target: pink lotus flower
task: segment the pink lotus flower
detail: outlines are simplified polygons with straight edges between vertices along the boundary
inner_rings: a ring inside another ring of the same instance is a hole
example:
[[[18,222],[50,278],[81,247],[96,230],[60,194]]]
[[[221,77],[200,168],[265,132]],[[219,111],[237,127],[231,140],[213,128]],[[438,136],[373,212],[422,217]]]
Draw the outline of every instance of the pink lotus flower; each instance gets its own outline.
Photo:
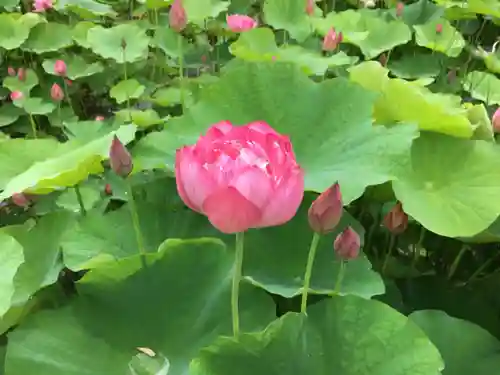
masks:
[[[112,169],[117,175],[125,178],[130,174],[133,168],[133,162],[130,154],[126,148],[115,134],[112,141],[109,154],[110,165]]]
[[[500,107],[496,109],[496,110],[492,117],[492,123],[493,129],[495,133],[500,133]]]
[[[337,33],[334,28],[331,28],[325,36],[323,41],[323,45],[322,47],[324,51],[333,51],[337,49],[338,45],[342,42],[343,38],[343,36],[341,32]]]
[[[8,75],[11,76],[16,76],[16,70],[12,67],[9,66],[8,69]]]
[[[346,229],[337,236],[334,242],[334,249],[336,253],[341,259],[346,260],[350,260],[358,257],[360,248],[360,237],[351,227],[347,227]]]
[[[404,3],[402,2],[398,2],[396,6],[396,15],[397,17],[401,17],[403,13],[404,9]]]
[[[24,96],[22,92],[18,91],[13,91],[10,95],[11,100],[14,101],[22,99]]]
[[[266,123],[261,121],[253,122],[241,127],[234,127],[228,120],[212,125],[205,136],[201,136],[195,145],[185,146],[176,152],[176,179],[178,192],[185,204],[195,211],[204,214],[217,229],[224,233],[233,233],[242,232],[250,228],[266,227],[279,225],[288,221],[295,215],[303,197],[304,189],[304,173],[296,161],[292,146],[288,137],[279,134]]]
[[[33,6],[33,7],[34,12],[43,12],[52,8],[53,8],[53,4],[52,0],[35,0]]]
[[[339,184],[336,183],[319,195],[315,201],[311,205],[308,212],[308,219],[310,227],[316,232],[321,234],[325,234],[333,230],[339,224],[343,211],[343,204]]]
[[[12,202],[17,206],[26,208],[27,207],[29,206],[30,202],[29,198],[24,194],[22,193],[14,193],[11,198]]]
[[[64,93],[61,87],[56,83],[54,83],[51,88],[51,98],[55,101],[62,101],[64,98]]]
[[[67,72],[67,68],[66,63],[62,60],[57,60],[55,63],[54,68],[54,72],[59,76],[66,76]]]
[[[257,27],[258,23],[252,18],[248,16],[244,15],[235,14],[233,15],[227,15],[226,20],[228,27],[231,31],[238,33],[245,32]]]
[[[182,0],[174,0],[169,12],[169,23],[171,28],[177,32],[181,32],[186,27],[187,23],[187,17],[185,9],[183,5]]]
[[[105,119],[104,116],[101,116],[99,115],[95,117],[95,121],[103,121]]]

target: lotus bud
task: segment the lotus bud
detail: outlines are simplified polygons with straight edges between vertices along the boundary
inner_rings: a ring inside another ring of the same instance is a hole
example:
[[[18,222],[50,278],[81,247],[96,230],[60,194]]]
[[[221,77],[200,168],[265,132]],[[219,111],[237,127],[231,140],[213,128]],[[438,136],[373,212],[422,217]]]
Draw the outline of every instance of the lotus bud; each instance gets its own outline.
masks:
[[[64,93],[61,87],[56,83],[54,83],[51,88],[51,98],[55,101],[61,102],[64,98]]]
[[[436,27],[436,32],[437,34],[441,34],[443,30],[443,25],[441,24],[437,24]]]
[[[110,164],[113,171],[118,175],[125,178],[130,174],[133,168],[133,164],[131,156],[129,152],[116,135],[115,135],[112,142],[109,154]]]
[[[395,234],[399,234],[405,231],[408,225],[408,216],[403,210],[401,202],[397,202],[395,206],[386,214],[383,221],[385,226],[391,233]]]
[[[315,5],[315,0],[306,0],[306,4],[305,9],[306,14],[311,15],[315,14],[314,13]]]
[[[397,17],[401,17],[403,13],[404,9],[404,3],[402,2],[398,2],[396,6],[396,15]]]
[[[12,195],[11,199],[13,203],[17,206],[26,208],[27,207],[29,206],[30,202],[30,201],[27,196],[22,193],[16,193]]]
[[[169,19],[170,27],[177,32],[181,32],[186,27],[187,23],[187,17],[185,9],[183,5],[182,0],[174,0],[174,1],[170,9],[169,15]]]
[[[492,123],[493,131],[496,133],[500,133],[500,107],[498,107],[492,117]]]
[[[18,91],[13,91],[10,95],[11,100],[14,101],[22,99],[24,96],[22,92]]]
[[[64,77],[67,73],[67,68],[66,63],[62,60],[57,60],[55,63],[54,67],[54,71],[56,74],[56,75]]]
[[[359,254],[360,248],[360,236],[350,227],[348,227],[338,234],[334,242],[334,249],[336,254],[343,260],[349,260],[357,258]]]
[[[26,72],[24,68],[19,68],[18,71],[17,76],[18,74],[18,79],[21,81],[25,81],[26,77]]]
[[[324,234],[333,230],[339,224],[343,211],[343,207],[339,183],[336,183],[319,195],[315,201],[311,205],[308,212],[308,219],[310,227],[317,233]]]
[[[9,66],[8,69],[8,75],[11,76],[16,76],[16,72],[14,68]]]

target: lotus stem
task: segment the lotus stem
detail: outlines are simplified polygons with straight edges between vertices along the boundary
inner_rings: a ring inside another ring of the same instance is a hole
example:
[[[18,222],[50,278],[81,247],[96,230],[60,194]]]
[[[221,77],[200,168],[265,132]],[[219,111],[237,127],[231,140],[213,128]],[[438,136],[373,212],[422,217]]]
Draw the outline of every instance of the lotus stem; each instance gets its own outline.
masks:
[[[312,239],[309,251],[308,256],[304,278],[304,282],[302,294],[301,305],[301,312],[304,313],[306,312],[308,295],[312,273],[313,266],[320,237],[320,235],[315,232]]]
[[[244,248],[244,232],[236,233],[235,258],[235,262],[233,272],[231,302],[232,319],[233,333],[234,337],[238,336],[240,331],[239,310],[239,289],[240,283],[242,276],[242,271]]]

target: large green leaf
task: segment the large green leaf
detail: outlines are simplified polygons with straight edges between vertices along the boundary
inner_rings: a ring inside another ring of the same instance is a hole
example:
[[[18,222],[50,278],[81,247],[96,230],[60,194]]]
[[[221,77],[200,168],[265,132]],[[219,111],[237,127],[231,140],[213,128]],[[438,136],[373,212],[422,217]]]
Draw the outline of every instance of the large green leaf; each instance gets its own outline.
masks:
[[[58,51],[64,48],[71,46],[73,43],[69,26],[62,24],[53,22],[49,23],[41,23],[34,27],[30,34],[28,39],[22,47],[25,50],[37,53],[37,54],[54,51]]]
[[[234,257],[219,240],[209,239],[186,241],[169,241],[162,245],[158,253],[150,256],[147,268],[138,270],[140,264],[138,256],[118,262],[112,262],[98,270],[91,271],[78,285],[79,298],[71,305],[62,309],[38,314],[14,331],[9,337],[9,345],[6,361],[6,371],[11,375],[72,375],[95,374],[119,375],[128,374],[129,363],[138,352],[137,347],[146,347],[167,358],[170,363],[169,375],[187,374],[189,362],[201,348],[209,344],[219,335],[229,335],[231,331],[230,292]],[[261,329],[275,317],[275,306],[271,299],[263,292],[243,283],[240,298],[240,317],[243,332]]]
[[[23,264],[24,260],[23,248],[19,242],[12,236],[4,232],[0,232],[0,310],[0,318],[7,312],[11,305],[12,296],[14,295],[15,291],[14,278],[19,267]]]
[[[308,194],[295,219],[282,226],[247,232],[245,239],[244,275],[251,282],[273,293],[289,297],[300,294],[303,283],[303,275],[312,233],[307,222],[307,210],[313,198],[313,194]],[[100,263],[109,259],[121,259],[136,253],[136,241],[128,205],[117,210],[103,215],[99,209],[90,211],[87,216],[66,233],[62,246],[66,265],[73,270],[98,267]],[[217,236],[231,244],[233,240],[232,236],[225,236],[215,230],[204,217],[186,209],[176,194],[175,179],[168,178],[137,186],[135,193],[146,250],[153,253],[159,244],[167,238],[190,238],[202,236]],[[353,226],[363,238],[364,229],[346,212],[342,221],[336,231],[322,239],[314,265],[311,289],[313,293],[324,294],[332,293],[339,268],[339,263],[333,252],[332,245],[334,236],[347,225]],[[347,264],[347,274],[339,292],[345,294],[355,294],[367,298],[384,292],[384,285],[379,275],[372,270],[369,261],[363,255]],[[122,190],[120,186],[112,186],[114,191]]]
[[[82,144],[77,140],[67,142],[58,146],[47,159],[34,164],[28,169],[14,177],[9,181],[0,195],[0,199],[5,199],[16,193],[27,191],[38,194],[43,194],[69,186],[73,186],[84,179],[90,174],[97,173],[102,171],[101,161],[107,158],[108,156],[112,138],[116,134],[124,144],[128,143],[134,139],[136,127],[132,125],[126,125],[117,130],[86,144]]]
[[[202,23],[208,18],[213,18],[217,17],[220,13],[224,11],[228,8],[230,3],[229,1],[215,0],[183,0],[183,4],[186,10],[187,16],[189,21],[196,23]]]
[[[470,322],[452,317],[441,311],[435,310],[425,310],[415,312],[410,315],[410,319],[422,328],[434,344],[439,350],[445,362],[445,368],[442,375],[487,375],[496,373],[500,367],[500,341],[493,336],[487,331],[480,327]]]
[[[343,33],[345,42],[357,45],[367,59],[371,59],[377,56],[383,52],[389,51],[399,45],[405,44],[411,40],[411,33],[409,28],[402,20],[392,20],[388,21],[381,17],[378,11],[365,9],[363,10],[349,10],[337,13],[333,12],[329,14],[326,18],[318,18],[312,19],[316,28],[324,36],[332,26]]]
[[[192,375],[233,375],[253,375],[257,373],[269,375],[296,374],[325,375],[329,374],[346,375],[436,375],[443,367],[439,353],[422,331],[406,317],[381,302],[361,299],[353,296],[345,296],[323,301],[309,308],[307,316],[294,313],[289,313],[271,324],[261,333],[245,334],[236,340],[232,338],[219,338],[216,343],[203,350],[191,367]]]
[[[92,50],[103,57],[113,59],[119,63],[134,62],[147,59],[150,38],[147,36],[146,31],[135,24],[123,24],[106,29],[100,26],[90,28],[87,33],[87,40]]]
[[[475,130],[467,117],[467,109],[460,106],[460,98],[431,92],[430,90],[415,83],[396,78],[392,79],[387,76],[388,70],[375,61],[367,61],[349,69],[350,73],[350,79],[368,89],[380,94],[374,108],[374,115],[377,121],[383,124],[389,122],[417,123],[420,129],[443,133],[466,138],[470,138]]]
[[[18,18],[13,17],[13,14],[3,13],[0,14],[0,47],[10,50],[18,48],[27,40],[32,28],[43,20],[38,14],[28,12],[30,13],[25,14]]]
[[[10,103],[3,103],[1,107],[0,108],[0,127],[7,126],[13,123],[24,113],[22,110],[15,106]]]
[[[309,16],[305,13],[305,2],[302,0],[266,0],[264,3],[263,12],[266,23],[277,29],[283,29],[289,32],[292,38],[293,38],[300,42],[304,41],[313,31]]]
[[[500,149],[497,145],[490,142],[465,140],[430,133],[422,135],[412,146],[411,164],[401,172],[397,180],[393,181],[393,189],[398,199],[402,201],[405,211],[430,231],[449,237],[472,236],[487,228],[497,217],[500,213],[500,169],[498,165]]]
[[[440,19],[434,19],[423,25],[418,25],[414,26],[416,39],[418,45],[443,53],[451,57],[457,57],[465,46],[465,41],[461,33],[452,26],[448,20],[442,18]],[[442,29],[442,33],[437,33],[436,30],[437,25],[441,25]]]
[[[473,71],[468,74],[463,81],[463,85],[464,89],[470,92],[473,98],[483,101],[488,105],[493,104],[500,104],[500,80],[493,74],[480,71]]]
[[[244,63],[232,65],[219,80],[201,91],[201,100],[183,116],[170,120],[166,130],[179,145],[196,142],[200,132],[205,132],[210,125],[222,120],[229,120],[237,124],[260,120],[266,121],[279,132],[290,135],[299,162],[306,171],[306,190],[322,191],[336,181],[340,182],[346,204],[359,197],[367,186],[378,184],[393,179],[400,163],[408,157],[409,146],[417,134],[414,126],[406,125],[389,129],[371,126],[371,117],[374,95],[360,87],[342,78],[333,79],[317,84],[311,81],[293,65],[276,62],[266,63]],[[173,150],[165,148],[165,154],[171,154]]]

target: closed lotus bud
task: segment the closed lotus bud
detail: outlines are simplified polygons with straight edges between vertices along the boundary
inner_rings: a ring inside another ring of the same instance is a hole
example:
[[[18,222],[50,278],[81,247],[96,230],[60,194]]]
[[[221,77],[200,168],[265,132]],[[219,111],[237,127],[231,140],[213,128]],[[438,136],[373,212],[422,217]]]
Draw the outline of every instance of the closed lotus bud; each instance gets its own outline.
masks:
[[[252,18],[248,16],[244,15],[235,14],[226,16],[226,21],[229,29],[233,32],[239,33],[247,31],[257,27],[258,23]]]
[[[27,197],[27,196],[22,193],[14,193],[11,198],[13,203],[17,206],[26,208],[27,207],[29,206],[30,202],[30,201]]]
[[[17,76],[18,74],[18,79],[21,81],[25,81],[26,77],[26,72],[24,68],[19,68],[18,71]]]
[[[315,5],[315,0],[306,0],[306,5],[305,10],[306,14],[311,15],[315,14],[314,13]]]
[[[186,27],[187,21],[187,17],[185,9],[183,5],[182,0],[174,0],[169,12],[169,19],[170,27],[177,32],[181,32]]]
[[[8,75],[11,76],[16,76],[16,70],[12,67],[9,66],[8,69]]]
[[[64,93],[61,87],[56,83],[54,83],[51,88],[51,98],[55,101],[62,101],[64,98]]]
[[[334,28],[331,28],[325,36],[323,40],[322,50],[327,51],[332,51],[336,50],[339,44],[342,40],[342,33],[337,33]]]
[[[343,211],[343,207],[339,183],[336,183],[319,195],[315,201],[311,205],[308,211],[308,219],[310,227],[317,233],[324,234],[333,230],[339,224]]]
[[[405,231],[408,225],[408,216],[403,210],[401,202],[397,202],[395,206],[386,214],[383,221],[385,226],[391,233],[395,234],[399,234]]]
[[[10,97],[13,102],[14,101],[22,99],[24,96],[22,92],[18,91],[15,91],[10,94]]]
[[[72,86],[73,83],[74,82],[68,79],[64,79],[64,80],[67,85],[68,86]]]
[[[396,15],[397,17],[401,17],[403,13],[404,9],[404,3],[402,2],[398,2],[396,6]]]
[[[235,127],[228,121],[223,121],[211,126],[205,135],[201,136],[194,145],[185,146],[177,150],[175,172],[178,193],[185,204],[193,210],[207,216],[212,225],[225,234],[243,232],[251,228],[261,228],[282,225],[294,217],[301,203],[304,192],[304,173],[298,164],[289,138],[278,133],[266,123],[261,121],[252,122],[246,125]]]
[[[360,248],[360,236],[350,227],[348,227],[338,234],[334,242],[334,249],[336,254],[343,260],[349,260],[357,258],[359,254]]]
[[[112,189],[110,184],[109,183],[105,185],[105,189],[104,190],[105,194],[109,196],[112,195]]]
[[[115,135],[112,142],[109,154],[110,164],[113,171],[118,175],[122,177],[127,177],[131,172],[133,168],[133,164],[131,156],[129,152],[116,135]]]
[[[105,118],[102,116],[99,115],[95,117],[95,120],[98,121],[103,121]]]
[[[496,133],[500,133],[500,106],[495,112],[492,117],[492,123],[493,131]]]
[[[441,34],[443,30],[443,25],[441,24],[437,24],[436,27],[436,32],[437,34]]]
[[[62,60],[57,60],[55,63],[54,67],[54,71],[56,74],[56,75],[64,77],[67,73],[67,68],[66,63]]]

